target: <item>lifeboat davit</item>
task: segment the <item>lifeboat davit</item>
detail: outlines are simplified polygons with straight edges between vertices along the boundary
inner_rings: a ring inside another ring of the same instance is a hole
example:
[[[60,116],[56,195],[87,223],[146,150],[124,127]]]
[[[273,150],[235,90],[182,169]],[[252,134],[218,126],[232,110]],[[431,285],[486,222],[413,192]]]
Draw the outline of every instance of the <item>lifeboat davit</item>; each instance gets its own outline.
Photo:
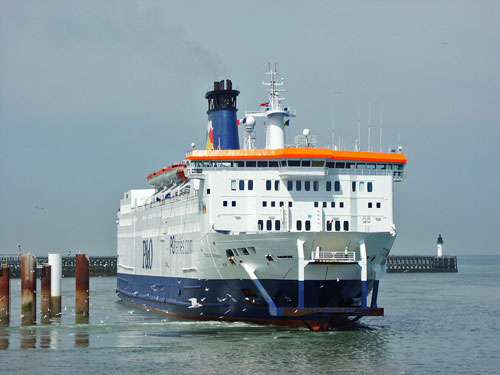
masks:
[[[149,184],[158,189],[163,187],[167,187],[171,186],[180,181],[186,180],[187,178],[184,172],[184,168],[187,166],[183,164],[173,164],[170,166],[162,169],[151,174],[147,177]]]

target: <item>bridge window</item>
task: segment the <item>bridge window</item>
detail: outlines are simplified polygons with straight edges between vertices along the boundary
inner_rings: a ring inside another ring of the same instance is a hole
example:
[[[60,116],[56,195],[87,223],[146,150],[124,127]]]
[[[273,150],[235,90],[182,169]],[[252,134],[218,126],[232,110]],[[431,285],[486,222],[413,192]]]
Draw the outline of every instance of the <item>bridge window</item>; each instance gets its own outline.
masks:
[[[248,180],[248,190],[253,190],[253,180]]]
[[[348,169],[355,169],[356,167],[356,163],[350,162],[346,162],[345,164],[345,168]]]
[[[253,168],[257,167],[256,166],[256,161],[247,161],[246,163],[246,167]]]
[[[334,189],[336,192],[340,191],[340,181],[334,181]]]
[[[302,167],[310,167],[311,165],[311,161],[309,160],[303,160],[301,164],[302,164]]]
[[[367,163],[366,168],[367,169],[376,169],[376,164],[374,163]]]
[[[332,186],[331,185],[331,181],[326,181],[326,191],[331,191]]]
[[[312,163],[312,167],[324,167],[325,162],[322,160],[313,160]]]
[[[329,168],[333,168],[335,167],[335,163],[333,162],[326,162],[326,167]]]
[[[293,191],[293,181],[289,180],[288,182],[287,180],[287,190],[289,191]]]
[[[306,220],[305,223],[305,229],[306,231],[310,231],[311,227],[311,222],[308,220]]]
[[[298,160],[289,160],[288,162],[288,166],[291,167],[300,167],[300,161]]]
[[[234,163],[235,167],[242,168],[245,166],[245,162],[243,161],[235,161]]]
[[[349,231],[349,223],[348,221],[344,221],[343,226],[344,231]]]
[[[297,231],[301,231],[302,229],[302,222],[301,220],[297,220],[296,223],[296,229]]]
[[[266,161],[258,161],[257,164],[259,168],[266,167],[268,167],[268,162]]]
[[[274,188],[277,192],[279,189],[279,180],[275,180],[274,184]]]
[[[372,192],[373,190],[373,184],[372,182],[368,182],[367,185],[367,190],[368,192]]]
[[[263,228],[263,220],[258,220],[258,230],[262,230]]]
[[[268,231],[272,230],[272,220],[267,220],[266,223],[266,228]]]
[[[239,190],[244,190],[245,181],[244,180],[240,180],[239,183]]]
[[[356,169],[366,169],[366,163],[357,163],[356,167],[358,168]]]
[[[296,189],[297,191],[301,191],[301,182],[302,181],[298,180],[296,182]]]
[[[269,167],[273,167],[275,168],[279,167],[279,165],[277,161],[269,161]]]
[[[346,168],[346,163],[344,162],[337,162],[336,164],[336,168],[342,169]]]
[[[271,180],[266,180],[266,190],[269,191],[271,190],[272,184]]]
[[[317,181],[313,181],[313,189],[314,191],[318,191],[319,189],[319,182]]]
[[[305,181],[305,191],[310,191],[310,181]]]

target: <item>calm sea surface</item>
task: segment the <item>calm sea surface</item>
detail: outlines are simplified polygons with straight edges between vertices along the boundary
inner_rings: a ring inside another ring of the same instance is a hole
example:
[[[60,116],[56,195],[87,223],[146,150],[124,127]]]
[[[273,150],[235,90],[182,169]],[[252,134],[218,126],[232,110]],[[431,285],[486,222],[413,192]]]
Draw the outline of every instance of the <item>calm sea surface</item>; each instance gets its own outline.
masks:
[[[76,325],[74,314],[74,278],[63,279],[63,315],[60,321],[46,326],[20,327],[20,279],[11,280],[11,327],[0,329],[0,373],[128,374],[271,373],[421,374],[438,373],[448,374],[467,373],[488,374],[500,372],[500,256],[459,256],[459,274],[389,274],[381,282],[379,306],[384,307],[386,316],[361,319],[363,325],[353,330],[340,332],[310,332],[304,329],[292,329],[237,323],[172,321],[164,314],[133,308],[118,301],[115,292],[116,278],[91,278],[91,316],[89,325]]]

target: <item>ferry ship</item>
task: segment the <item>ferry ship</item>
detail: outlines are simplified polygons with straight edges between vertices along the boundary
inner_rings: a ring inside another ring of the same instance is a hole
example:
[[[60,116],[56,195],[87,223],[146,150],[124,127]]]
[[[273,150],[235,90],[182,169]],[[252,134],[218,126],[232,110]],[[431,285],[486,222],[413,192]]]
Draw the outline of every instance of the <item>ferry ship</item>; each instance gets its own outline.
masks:
[[[393,183],[404,180],[406,159],[399,149],[387,153],[338,150],[334,148],[318,148],[314,137],[306,128],[293,145],[285,145],[285,131],[294,112],[285,105],[281,96],[283,80],[277,80],[277,69],[268,69],[269,82],[263,82],[268,92],[268,101],[238,120],[236,100],[239,93],[228,79],[215,83],[204,96],[208,101],[208,121],[205,149],[192,149],[183,160],[149,175],[150,189],[136,189],[125,192],[120,202],[117,221],[117,241],[118,263],[117,292],[121,300],[179,317],[206,320],[244,321],[253,323],[303,327],[313,330],[325,330],[345,327],[364,316],[380,316],[385,313],[377,304],[379,280],[385,274],[387,257],[396,236],[393,214]],[[264,122],[265,148],[256,148],[256,120]],[[237,126],[244,127],[241,149]]]

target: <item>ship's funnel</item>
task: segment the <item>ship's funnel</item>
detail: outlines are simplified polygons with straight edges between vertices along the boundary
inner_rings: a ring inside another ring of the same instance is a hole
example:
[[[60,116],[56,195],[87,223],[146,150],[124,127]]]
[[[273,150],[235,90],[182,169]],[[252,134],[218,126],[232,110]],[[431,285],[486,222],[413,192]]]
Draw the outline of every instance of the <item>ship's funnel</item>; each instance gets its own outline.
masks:
[[[236,106],[236,98],[239,94],[239,90],[233,90],[231,80],[227,80],[218,82],[214,82],[214,86],[213,90],[206,93],[205,97],[208,101],[208,121],[206,145],[206,149],[239,149],[239,141],[236,116],[237,109]]]

